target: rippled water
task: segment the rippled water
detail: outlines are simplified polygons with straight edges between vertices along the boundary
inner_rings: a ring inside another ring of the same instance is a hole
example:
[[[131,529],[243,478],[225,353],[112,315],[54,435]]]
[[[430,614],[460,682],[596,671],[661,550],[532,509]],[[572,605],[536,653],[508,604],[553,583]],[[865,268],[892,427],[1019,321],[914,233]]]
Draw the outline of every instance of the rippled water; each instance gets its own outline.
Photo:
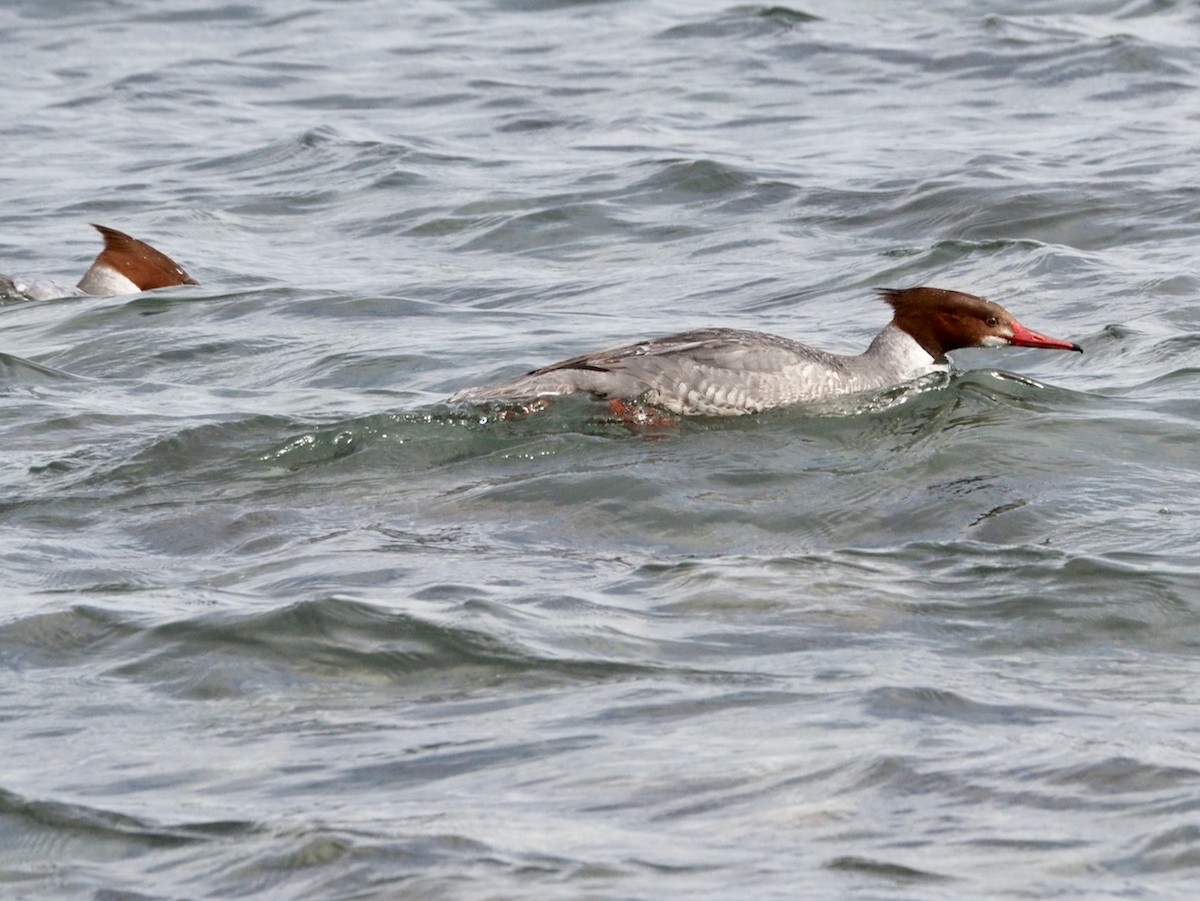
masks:
[[[467,3],[56,3],[5,6],[0,271],[73,283],[98,249],[93,220],[137,234],[172,255],[203,285],[128,298],[83,298],[1,307],[0,394],[5,424],[0,507],[5,602],[0,620],[0,882],[18,898],[1191,898],[1200,865],[1200,453],[1200,310],[1195,248],[1200,231],[1200,7],[1187,2],[815,3],[800,6],[515,0]],[[860,350],[888,317],[869,289],[920,282],[988,294],[1032,328],[1083,343],[1087,353],[962,351],[953,377],[858,402],[637,434],[583,401],[510,422],[444,403],[452,391],[593,347],[707,324],[766,329],[839,351]]]

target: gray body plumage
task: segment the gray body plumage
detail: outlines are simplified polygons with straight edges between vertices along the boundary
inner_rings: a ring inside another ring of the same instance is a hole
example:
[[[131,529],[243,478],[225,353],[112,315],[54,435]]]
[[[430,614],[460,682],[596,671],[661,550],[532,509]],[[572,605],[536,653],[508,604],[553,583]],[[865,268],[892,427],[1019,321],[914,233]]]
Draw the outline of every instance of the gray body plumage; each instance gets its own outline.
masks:
[[[818,350],[789,339],[759,332],[730,329],[702,329],[582,355],[501,383],[465,389],[449,399],[453,402],[509,401],[582,392],[603,398],[636,399],[682,415],[732,415],[762,412],[771,408],[880,389],[908,381],[935,370],[935,359],[902,330],[888,324],[861,355],[841,355]]]

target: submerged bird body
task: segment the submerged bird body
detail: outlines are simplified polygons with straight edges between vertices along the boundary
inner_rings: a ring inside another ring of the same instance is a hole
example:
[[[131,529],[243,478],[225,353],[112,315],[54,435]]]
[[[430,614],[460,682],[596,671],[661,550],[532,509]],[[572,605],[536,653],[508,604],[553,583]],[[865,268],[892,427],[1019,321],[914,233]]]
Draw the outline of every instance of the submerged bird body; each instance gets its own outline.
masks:
[[[678,414],[732,415],[759,412],[776,407],[873,390],[914,379],[936,368],[934,359],[903,333],[888,326],[862,356],[828,353],[786,338],[758,332],[719,328],[698,330],[585,355],[540,369],[502,384],[465,390],[453,396],[452,401],[487,401],[570,394],[582,392],[605,398],[636,398]]]
[[[487,403],[580,393],[608,399],[635,399],[680,415],[735,415],[761,412],[772,408],[879,390],[901,384],[944,368],[944,354],[960,348],[1010,345],[1079,350],[1078,345],[1039,335],[1021,326],[1002,306],[972,295],[935,288],[922,287],[879,292],[895,311],[892,320],[860,355],[828,353],[789,339],[758,332],[730,329],[703,329],[581,355],[501,383],[465,389],[450,397],[451,402]]]
[[[198,284],[186,271],[167,256],[144,242],[109,227],[94,224],[103,237],[105,246],[74,289],[43,283],[21,280],[0,276],[0,297],[21,300],[45,300],[79,295],[112,296],[133,294],[164,287]]]

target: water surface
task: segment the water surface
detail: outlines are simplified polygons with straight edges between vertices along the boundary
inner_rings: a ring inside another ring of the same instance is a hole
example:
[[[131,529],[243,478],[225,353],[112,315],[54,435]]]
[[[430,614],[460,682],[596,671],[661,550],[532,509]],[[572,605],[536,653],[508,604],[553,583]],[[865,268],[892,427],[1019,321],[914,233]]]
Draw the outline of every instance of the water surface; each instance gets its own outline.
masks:
[[[148,4],[129,3],[17,3],[0,13],[5,55],[0,271],[73,284],[98,249],[93,220],[139,235],[174,257],[203,285],[126,298],[82,298],[2,307],[0,545],[7,589],[0,619],[0,878],[16,898],[1191,898],[1199,855],[1200,456],[1197,164],[1200,8],[1180,2],[690,4],[521,0],[463,3]],[[1007,304],[1028,327],[1082,343],[1087,352],[961,351],[953,376],[860,402],[729,420],[689,420],[665,435],[640,435],[583,400],[515,421],[444,403],[454,390],[607,344],[711,324],[766,329],[846,353],[863,348],[887,317],[871,288],[922,283],[972,290]]]

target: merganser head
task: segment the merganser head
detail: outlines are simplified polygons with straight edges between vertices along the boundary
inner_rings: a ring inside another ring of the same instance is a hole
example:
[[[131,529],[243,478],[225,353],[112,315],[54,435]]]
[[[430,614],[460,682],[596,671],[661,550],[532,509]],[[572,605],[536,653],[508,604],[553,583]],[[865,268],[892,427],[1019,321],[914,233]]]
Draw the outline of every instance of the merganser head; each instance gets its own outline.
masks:
[[[1083,351],[1078,344],[1047,337],[1025,328],[1006,310],[998,304],[970,294],[931,287],[913,287],[902,289],[881,289],[877,292],[894,310],[892,324],[909,334],[927,352],[936,359],[953,350],[970,347],[1016,346]]]
[[[198,284],[185,270],[164,254],[145,243],[119,231],[105,226],[93,224],[103,237],[105,246],[78,284],[78,288],[87,294],[102,296],[132,294],[151,289],[188,284]]]

